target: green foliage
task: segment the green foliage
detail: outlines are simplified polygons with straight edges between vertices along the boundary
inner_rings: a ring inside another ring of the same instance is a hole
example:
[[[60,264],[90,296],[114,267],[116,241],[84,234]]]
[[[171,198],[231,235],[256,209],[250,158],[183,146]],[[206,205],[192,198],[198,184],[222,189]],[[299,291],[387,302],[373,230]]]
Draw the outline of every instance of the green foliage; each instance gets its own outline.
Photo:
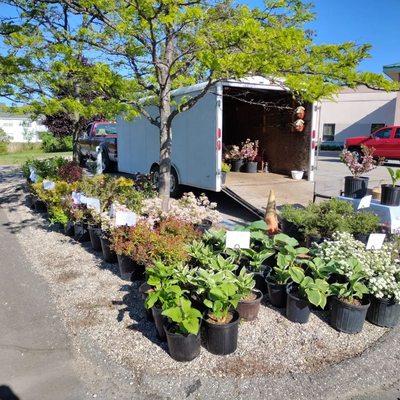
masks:
[[[61,206],[53,206],[49,208],[48,207],[49,219],[52,224],[61,224],[62,226],[66,226],[69,220],[68,216],[65,212]]]
[[[261,271],[261,267],[265,261],[271,257],[276,253],[273,249],[267,249],[269,248],[258,251],[257,251],[253,249],[243,249],[242,252],[243,256],[245,257],[248,262],[248,265],[252,271],[257,272]]]
[[[60,138],[55,137],[54,135],[48,132],[42,132],[40,135],[42,141],[41,145],[44,152],[57,152],[72,151],[73,147],[73,140],[71,135]]]
[[[232,167],[228,164],[224,162],[222,162],[221,170],[223,173],[227,173],[230,172],[231,168]]]
[[[182,297],[177,300],[177,305],[170,308],[165,309],[161,314],[167,317],[177,325],[178,329],[178,333],[185,334],[192,334],[196,335],[199,331],[200,326],[200,322],[202,315],[199,311],[191,306],[191,301]]]
[[[400,180],[400,169],[393,170],[395,169],[388,167],[387,166],[387,170],[391,178],[393,187],[395,187],[398,180]]]
[[[238,274],[236,284],[238,288],[238,292],[241,298],[242,299],[246,299],[252,292],[255,286],[255,282],[253,273],[247,272],[245,268],[242,268]]]
[[[282,207],[281,216],[286,220],[296,225],[301,233],[305,236],[315,236],[323,238],[331,238],[334,232],[347,232],[355,234],[362,233],[370,233],[376,231],[380,222],[379,218],[375,214],[365,211],[359,212],[354,210],[353,206],[349,203],[338,199],[332,199],[318,204],[310,203],[306,208],[297,208],[290,205],[286,205]]]
[[[0,154],[5,153],[7,153],[8,147],[9,141],[10,143],[10,138],[2,128],[0,128]]]
[[[62,157],[54,157],[41,160],[40,159],[28,160],[23,164],[22,168],[23,174],[25,178],[29,178],[30,174],[30,166],[35,170],[36,174],[40,180],[47,179],[56,179],[58,176],[58,172],[59,168],[68,162],[68,160]]]

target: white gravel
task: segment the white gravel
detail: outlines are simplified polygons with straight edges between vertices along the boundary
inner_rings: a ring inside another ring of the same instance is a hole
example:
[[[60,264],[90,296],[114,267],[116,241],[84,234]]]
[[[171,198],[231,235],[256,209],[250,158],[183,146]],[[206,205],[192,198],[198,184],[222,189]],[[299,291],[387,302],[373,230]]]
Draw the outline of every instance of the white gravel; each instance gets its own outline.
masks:
[[[10,223],[8,228],[14,232],[32,265],[34,271],[44,277],[50,287],[55,303],[64,319],[66,327],[72,338],[74,347],[81,355],[94,350],[102,360],[116,363],[131,371],[131,384],[139,385],[150,384],[149,376],[162,376],[172,382],[183,378],[214,377],[246,377],[320,370],[328,365],[359,354],[379,339],[388,330],[366,323],[362,333],[355,335],[340,333],[329,326],[324,313],[313,313],[307,325],[295,324],[287,320],[279,310],[263,305],[257,320],[240,324],[238,350],[234,354],[223,357],[213,355],[202,348],[200,356],[190,363],[177,363],[167,354],[167,345],[157,340],[155,326],[146,320],[143,306],[137,291],[140,282],[131,283],[120,279],[117,266],[105,263],[99,254],[91,250],[90,243],[82,245],[48,227],[48,221],[24,206],[24,193],[15,189],[23,182],[21,178],[0,182],[0,187],[3,198],[11,197],[0,205],[6,212]]]

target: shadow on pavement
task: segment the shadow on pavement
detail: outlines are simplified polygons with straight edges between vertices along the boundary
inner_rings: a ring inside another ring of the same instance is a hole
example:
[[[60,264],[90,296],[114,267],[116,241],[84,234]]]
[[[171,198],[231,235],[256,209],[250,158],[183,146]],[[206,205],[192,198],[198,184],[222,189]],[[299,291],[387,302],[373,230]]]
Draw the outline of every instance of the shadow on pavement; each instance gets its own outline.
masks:
[[[5,385],[0,385],[0,400],[21,400],[12,390],[9,386]]]

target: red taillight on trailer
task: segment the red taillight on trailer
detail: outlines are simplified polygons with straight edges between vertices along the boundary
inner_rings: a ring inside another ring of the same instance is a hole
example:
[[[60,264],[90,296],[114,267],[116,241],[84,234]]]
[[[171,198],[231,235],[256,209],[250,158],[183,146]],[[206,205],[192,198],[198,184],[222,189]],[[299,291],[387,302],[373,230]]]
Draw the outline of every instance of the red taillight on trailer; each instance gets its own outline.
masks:
[[[217,130],[217,137],[219,140],[222,136],[222,131],[219,127]]]
[[[217,140],[216,145],[217,152],[218,151],[220,151],[222,147],[222,144],[220,140]]]

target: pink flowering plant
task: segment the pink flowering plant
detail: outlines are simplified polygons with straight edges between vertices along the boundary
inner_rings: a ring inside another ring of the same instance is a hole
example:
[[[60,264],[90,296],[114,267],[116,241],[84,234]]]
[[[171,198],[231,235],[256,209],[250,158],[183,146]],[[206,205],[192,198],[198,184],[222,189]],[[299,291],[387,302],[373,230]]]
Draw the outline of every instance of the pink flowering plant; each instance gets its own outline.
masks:
[[[227,151],[224,156],[224,160],[227,161],[236,161],[241,159],[242,157],[241,151],[238,145],[232,145],[230,146],[229,146]]]
[[[361,148],[363,155],[360,160],[357,152],[352,152],[345,148],[342,152],[340,156],[341,161],[348,167],[351,173],[354,177],[358,177],[373,170],[378,166],[383,164],[384,160],[382,157],[377,160],[373,159],[374,148],[362,145]]]
[[[242,147],[240,152],[241,154],[241,159],[242,157],[245,161],[250,162],[254,161],[258,153],[258,140],[257,140],[253,142],[248,138],[245,142],[242,142]]]

